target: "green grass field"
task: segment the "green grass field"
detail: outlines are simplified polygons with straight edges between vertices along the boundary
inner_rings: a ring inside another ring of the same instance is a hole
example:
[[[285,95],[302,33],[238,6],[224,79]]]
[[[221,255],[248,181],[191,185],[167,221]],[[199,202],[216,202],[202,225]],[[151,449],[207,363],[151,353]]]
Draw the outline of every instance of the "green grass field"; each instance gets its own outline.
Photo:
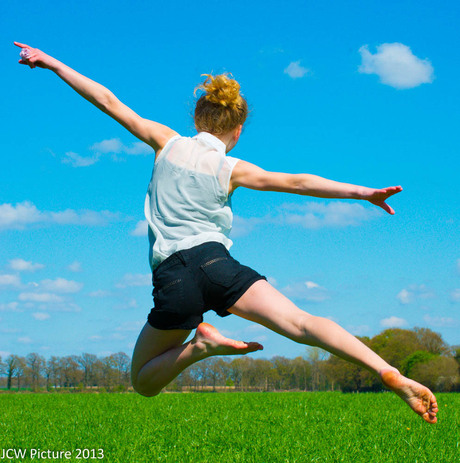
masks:
[[[438,425],[426,424],[395,396],[389,393],[378,394],[304,393],[290,393],[163,394],[150,400],[134,394],[0,394],[0,461],[94,461],[131,463],[146,462],[262,462],[345,462],[386,463],[431,462],[454,463],[460,461],[459,427],[460,419],[460,394],[437,394],[440,408]],[[63,458],[57,460],[30,458],[31,449],[73,452],[70,460]],[[3,449],[27,449],[27,458],[1,459]],[[77,459],[78,449],[94,450],[95,457],[99,449],[103,449],[103,460],[85,458]]]

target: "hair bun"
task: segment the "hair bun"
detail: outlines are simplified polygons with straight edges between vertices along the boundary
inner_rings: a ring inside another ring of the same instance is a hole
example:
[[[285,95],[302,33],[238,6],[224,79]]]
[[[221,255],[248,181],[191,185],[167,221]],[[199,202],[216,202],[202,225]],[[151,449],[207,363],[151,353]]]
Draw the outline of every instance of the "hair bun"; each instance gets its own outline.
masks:
[[[240,86],[237,81],[231,78],[231,74],[223,74],[215,76],[208,74],[204,74],[201,76],[207,76],[206,80],[196,88],[195,92],[199,89],[206,91],[205,99],[213,103],[219,104],[225,107],[235,108],[239,106],[241,103],[242,98],[240,94]]]

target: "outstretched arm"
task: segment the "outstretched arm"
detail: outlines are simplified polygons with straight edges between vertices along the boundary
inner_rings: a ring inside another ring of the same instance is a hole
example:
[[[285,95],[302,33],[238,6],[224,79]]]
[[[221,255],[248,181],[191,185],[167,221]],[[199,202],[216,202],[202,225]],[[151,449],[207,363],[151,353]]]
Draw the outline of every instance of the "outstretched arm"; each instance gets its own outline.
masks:
[[[52,70],[63,80],[84,98],[93,104],[98,108],[113,118],[138,138],[151,146],[156,151],[160,150],[172,136],[177,134],[175,131],[164,125],[142,118],[132,110],[117,99],[115,95],[105,87],[80,74],[65,64],[37,49],[15,41],[14,44],[22,49],[29,49],[29,57],[19,60],[20,64],[28,65],[32,68],[39,67]]]
[[[350,184],[333,181],[315,175],[307,174],[291,174],[266,171],[253,164],[240,160],[235,166],[232,173],[229,190],[230,193],[240,186],[257,190],[285,192],[324,198],[357,199],[366,200],[375,205],[380,207],[390,214],[394,214],[394,211],[385,201],[391,196],[402,191],[402,186],[396,186],[380,189],[376,189]]]

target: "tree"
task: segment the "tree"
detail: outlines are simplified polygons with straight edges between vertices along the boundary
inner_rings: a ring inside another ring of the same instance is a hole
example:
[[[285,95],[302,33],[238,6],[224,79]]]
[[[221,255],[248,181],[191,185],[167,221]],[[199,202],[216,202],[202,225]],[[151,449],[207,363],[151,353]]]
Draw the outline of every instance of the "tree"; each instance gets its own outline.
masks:
[[[440,334],[433,331],[427,328],[420,328],[416,327],[414,329],[417,338],[423,350],[425,350],[433,354],[439,355],[443,355],[448,354],[450,350],[448,345],[445,343]]]
[[[414,331],[395,328],[390,328],[375,336],[370,341],[370,347],[391,365],[400,370],[403,360],[409,355],[415,351],[424,349],[418,336]]]
[[[59,362],[59,366],[60,374],[62,378],[61,381],[64,387],[73,387],[75,388],[82,379],[82,372],[79,368],[78,357],[74,355],[71,356],[61,357]]]
[[[29,353],[26,358],[26,372],[30,379],[30,384],[33,391],[39,390],[42,371],[44,370],[46,363],[45,358],[37,353]]]
[[[411,377],[411,372],[414,367],[418,364],[424,363],[437,356],[430,352],[424,350],[422,351],[418,350],[411,354],[402,362],[401,367],[401,373],[406,376]]]
[[[24,374],[24,370],[26,366],[26,362],[24,357],[16,356],[15,354],[16,364],[15,369],[15,373],[17,381],[17,388],[18,392],[20,390],[21,380],[23,378]]]
[[[98,359],[96,355],[87,353],[83,353],[81,356],[77,357],[77,363],[81,366],[83,373],[83,382],[85,389],[89,385],[95,386],[95,366]]]
[[[307,390],[308,382],[311,381],[312,373],[311,363],[304,358],[299,356],[291,361],[294,383],[294,388],[306,391]]]
[[[12,380],[16,373],[16,369],[18,365],[17,359],[18,357],[14,355],[10,355],[6,358],[5,363],[5,370],[7,377],[7,389],[11,391],[12,381]]]
[[[122,352],[118,352],[118,353],[110,355],[111,363],[113,368],[115,372],[115,380],[118,385],[122,385],[127,387],[129,383],[130,363],[130,359],[127,354]]]
[[[455,390],[459,382],[458,369],[458,365],[453,357],[441,356],[437,356],[425,362],[416,364],[411,371],[411,375],[413,379],[425,385],[433,391],[451,391]]]

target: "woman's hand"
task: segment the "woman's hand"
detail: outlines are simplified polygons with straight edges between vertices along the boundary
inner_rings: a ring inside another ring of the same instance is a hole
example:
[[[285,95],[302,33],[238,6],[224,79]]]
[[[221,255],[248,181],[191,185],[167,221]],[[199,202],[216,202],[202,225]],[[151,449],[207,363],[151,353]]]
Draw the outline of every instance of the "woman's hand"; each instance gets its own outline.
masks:
[[[385,201],[391,196],[402,191],[402,186],[392,186],[394,187],[389,187],[377,190],[371,190],[366,196],[362,198],[383,209],[387,212],[392,215],[395,213],[394,211]]]
[[[29,58],[21,58],[18,63],[20,64],[28,65],[32,69],[36,67],[44,68],[49,70],[54,59],[40,50],[18,42],[14,42],[14,44],[22,49],[29,49]]]

